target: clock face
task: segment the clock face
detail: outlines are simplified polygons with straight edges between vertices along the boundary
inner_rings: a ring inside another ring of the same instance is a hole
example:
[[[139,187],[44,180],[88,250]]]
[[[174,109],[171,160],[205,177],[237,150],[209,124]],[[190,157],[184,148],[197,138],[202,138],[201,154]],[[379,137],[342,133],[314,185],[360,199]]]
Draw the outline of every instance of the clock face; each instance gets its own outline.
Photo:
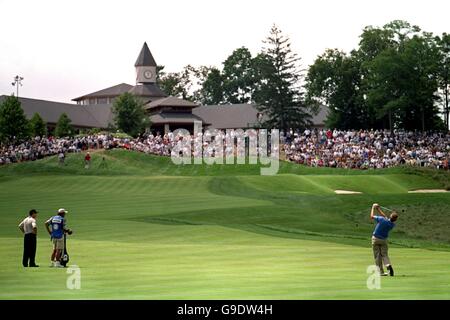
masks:
[[[151,79],[153,75],[151,71],[150,70],[146,70],[144,73],[144,77],[147,79]]]

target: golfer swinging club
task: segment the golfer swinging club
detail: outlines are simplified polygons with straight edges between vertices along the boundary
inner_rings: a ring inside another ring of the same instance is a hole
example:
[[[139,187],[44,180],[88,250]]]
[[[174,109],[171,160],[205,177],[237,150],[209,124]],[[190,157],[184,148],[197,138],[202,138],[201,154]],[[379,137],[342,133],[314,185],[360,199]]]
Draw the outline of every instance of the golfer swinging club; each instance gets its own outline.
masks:
[[[65,228],[65,218],[64,220],[65,214],[69,212],[62,208],[58,210],[58,214],[52,217],[45,222],[46,228],[51,237],[53,244],[53,251],[51,257],[51,267],[63,267],[60,262],[60,259],[62,255],[62,251],[64,250],[64,233],[72,234],[72,230]]]
[[[383,266],[386,266],[389,271],[390,276],[394,276],[394,270],[391,264],[388,254],[388,245],[387,240],[389,233],[395,226],[395,222],[398,218],[398,214],[394,210],[390,215],[389,220],[376,202],[372,207],[370,217],[371,219],[376,221],[376,226],[372,238],[372,245],[374,256],[376,266],[378,266],[380,271],[380,275],[387,276],[388,274],[384,272]],[[381,216],[374,214],[376,209]]]

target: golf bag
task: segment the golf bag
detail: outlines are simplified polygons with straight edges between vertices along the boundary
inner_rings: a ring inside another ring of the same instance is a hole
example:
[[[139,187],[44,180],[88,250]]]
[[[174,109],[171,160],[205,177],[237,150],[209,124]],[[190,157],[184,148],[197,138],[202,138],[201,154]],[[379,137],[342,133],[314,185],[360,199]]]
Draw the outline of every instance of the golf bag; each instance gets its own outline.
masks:
[[[66,235],[64,232],[64,249],[60,259],[60,264],[65,268],[69,261],[69,255],[67,251],[66,240]]]

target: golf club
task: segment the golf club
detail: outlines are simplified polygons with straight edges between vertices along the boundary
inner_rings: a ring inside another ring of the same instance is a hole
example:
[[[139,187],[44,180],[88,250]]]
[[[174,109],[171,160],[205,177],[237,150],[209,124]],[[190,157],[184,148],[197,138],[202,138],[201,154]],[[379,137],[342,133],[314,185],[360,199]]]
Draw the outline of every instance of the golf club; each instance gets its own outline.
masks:
[[[391,209],[386,207],[380,206],[379,205],[380,208],[386,210],[387,211],[391,211],[389,212],[395,211]]]
[[[390,212],[397,211],[386,207],[380,206],[379,205],[380,208]],[[402,209],[401,212],[404,212],[406,210]]]

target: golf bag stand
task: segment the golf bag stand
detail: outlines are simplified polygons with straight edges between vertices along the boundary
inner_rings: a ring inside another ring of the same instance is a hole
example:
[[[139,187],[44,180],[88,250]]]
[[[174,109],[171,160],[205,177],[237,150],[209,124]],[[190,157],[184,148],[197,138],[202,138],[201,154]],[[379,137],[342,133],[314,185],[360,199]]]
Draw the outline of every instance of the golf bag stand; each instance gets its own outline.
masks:
[[[64,247],[63,254],[61,256],[60,260],[60,264],[65,268],[69,261],[69,256],[67,252],[66,239],[66,235],[64,232]]]

